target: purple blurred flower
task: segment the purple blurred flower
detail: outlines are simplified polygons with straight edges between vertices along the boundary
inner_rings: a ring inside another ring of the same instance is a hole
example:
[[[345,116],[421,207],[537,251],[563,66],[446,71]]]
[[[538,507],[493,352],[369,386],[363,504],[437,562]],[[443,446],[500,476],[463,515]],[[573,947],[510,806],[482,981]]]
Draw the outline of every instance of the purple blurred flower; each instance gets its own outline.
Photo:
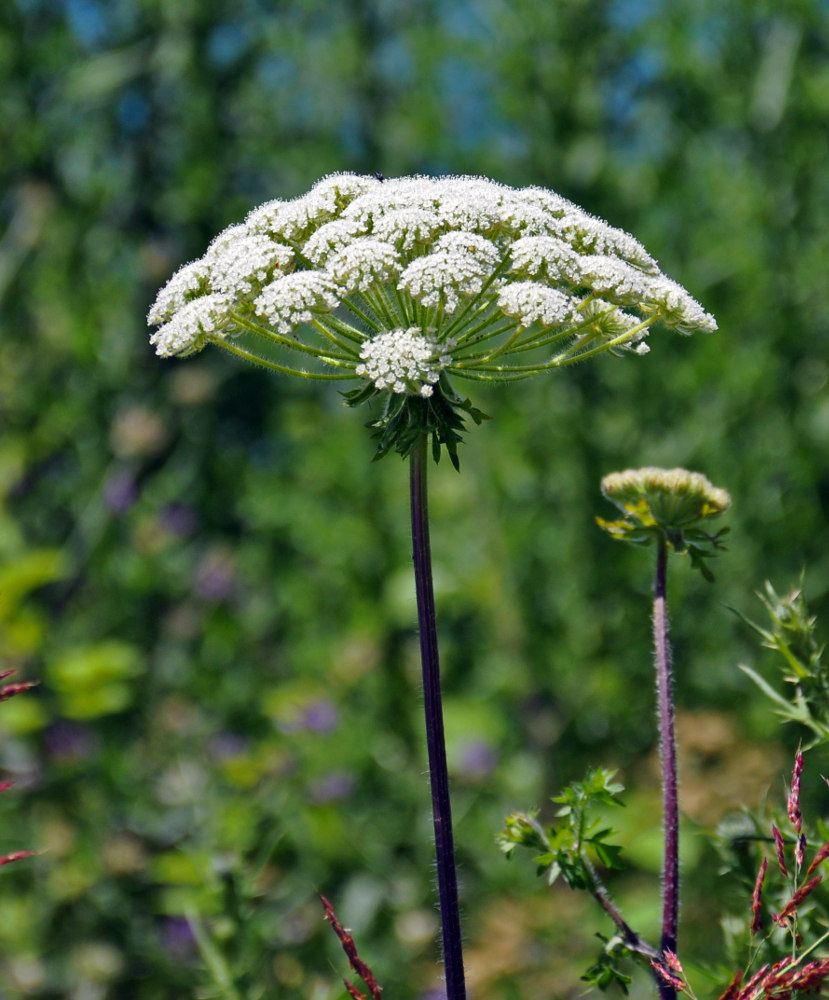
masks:
[[[301,727],[323,734],[333,732],[339,723],[339,714],[334,704],[326,699],[320,699],[307,705],[301,717]]]
[[[169,916],[164,919],[161,932],[161,944],[174,957],[180,959],[188,958],[196,952],[196,942],[191,928],[186,918]]]
[[[72,763],[90,758],[97,752],[97,741],[93,730],[87,726],[59,718],[45,729],[44,742],[46,751],[55,761],[63,763]]]
[[[178,537],[186,537],[194,533],[198,525],[198,518],[196,512],[189,506],[180,502],[174,502],[166,506],[159,515],[159,521],[162,527],[169,533]]]
[[[195,571],[194,587],[197,594],[205,599],[213,601],[219,601],[232,595],[236,585],[236,575],[232,555],[225,551],[212,551],[205,554]]]
[[[460,775],[468,780],[480,780],[492,773],[497,765],[499,758],[497,750],[484,740],[480,739],[466,742],[459,749],[457,768]]]
[[[208,747],[211,756],[220,761],[228,760],[241,755],[246,752],[249,746],[249,742],[243,735],[226,731],[209,738]]]
[[[327,775],[311,784],[308,795],[308,800],[314,804],[323,804],[344,798],[351,794],[356,785],[356,780],[353,774],[343,770],[331,772]]]
[[[278,724],[279,730],[284,733],[294,733],[307,730],[324,735],[333,732],[339,724],[339,714],[334,704],[329,699],[318,699],[305,705],[291,718]]]
[[[125,513],[131,507],[138,497],[138,488],[134,476],[125,470],[121,469],[110,474],[103,483],[103,497],[105,505],[113,514],[120,515]]]

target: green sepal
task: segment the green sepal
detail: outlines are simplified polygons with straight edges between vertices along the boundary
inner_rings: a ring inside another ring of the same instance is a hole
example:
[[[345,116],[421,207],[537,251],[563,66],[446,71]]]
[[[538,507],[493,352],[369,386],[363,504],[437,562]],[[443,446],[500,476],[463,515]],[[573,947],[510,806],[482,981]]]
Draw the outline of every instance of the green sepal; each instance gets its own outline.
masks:
[[[446,450],[455,469],[460,470],[456,446],[463,440],[461,432],[465,429],[464,419],[468,416],[478,425],[490,417],[457,394],[445,373],[442,373],[431,397],[423,397],[405,393],[389,393],[370,384],[343,394],[348,406],[359,406],[379,396],[385,396],[385,405],[381,417],[365,425],[373,430],[372,437],[379,443],[373,460],[378,460],[393,450],[404,458],[410,456],[422,437],[431,437],[432,453],[435,462],[439,462],[442,446]]]
[[[632,957],[632,953],[624,944],[618,935],[610,939],[599,933],[595,935],[605,944],[603,950],[595,963],[587,969],[581,980],[594,986],[603,992],[616,985],[626,996],[629,992],[628,988],[632,981],[632,977],[623,972],[618,964],[623,960]]]
[[[705,561],[714,557],[720,551],[728,551],[722,539],[730,530],[727,526],[714,533],[707,533],[698,528],[666,531],[657,524],[643,524],[634,518],[609,521],[596,516],[596,524],[613,538],[631,544],[644,547],[649,545],[656,539],[663,538],[674,552],[689,557],[692,568],[699,570],[706,581],[713,582],[715,578]]]

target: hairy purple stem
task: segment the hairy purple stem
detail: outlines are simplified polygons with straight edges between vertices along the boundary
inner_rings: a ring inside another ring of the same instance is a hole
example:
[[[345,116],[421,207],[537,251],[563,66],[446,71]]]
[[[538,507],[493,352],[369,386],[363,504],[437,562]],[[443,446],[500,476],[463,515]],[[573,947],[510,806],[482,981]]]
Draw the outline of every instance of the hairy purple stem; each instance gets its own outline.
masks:
[[[427,745],[435,836],[438,887],[441,917],[447,1000],[465,1000],[466,994],[463,962],[457,877],[455,863],[441,692],[439,662],[428,521],[427,484],[427,440],[424,434],[412,454],[410,485],[413,551],[423,682]]]
[[[674,722],[672,668],[666,604],[667,558],[667,541],[661,538],[658,546],[654,591],[653,630],[657,684],[665,841],[662,881],[663,901],[663,914],[660,947],[662,954],[669,950],[676,954],[677,946],[679,884],[677,767]],[[667,983],[660,983],[661,1000],[676,1000],[676,989]]]
[[[592,881],[591,894],[617,927],[623,936],[626,946],[633,951],[650,959],[659,959],[659,953],[655,948],[639,936],[626,922],[613,902],[607,889],[598,876],[593,866],[585,856],[584,861]],[[657,984],[661,986],[661,981],[655,976]]]

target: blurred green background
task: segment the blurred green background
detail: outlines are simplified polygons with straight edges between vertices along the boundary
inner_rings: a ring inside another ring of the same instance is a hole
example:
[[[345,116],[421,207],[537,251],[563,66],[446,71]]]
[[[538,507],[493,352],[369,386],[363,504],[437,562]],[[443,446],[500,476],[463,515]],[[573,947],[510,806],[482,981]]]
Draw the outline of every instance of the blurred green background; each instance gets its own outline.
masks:
[[[753,593],[768,578],[785,590],[804,567],[813,608],[827,611],[829,255],[829,7],[824,0],[343,0],[7,0],[0,7],[0,665],[42,685],[0,709],[0,762],[18,786],[1,798],[0,851],[36,848],[40,856],[0,872],[0,993],[1,997],[145,1000],[219,995],[204,973],[185,914],[197,914],[236,981],[237,997],[340,998],[345,959],[322,917],[315,890],[330,897],[391,999],[420,998],[438,986],[431,840],[407,520],[407,469],[395,455],[374,465],[363,412],[346,410],[336,391],[271,377],[209,352],[182,363],[154,358],[143,319],[158,286],[223,228],[266,199],[298,195],[328,171],[485,174],[512,185],[547,185],[635,235],[720,320],[720,333],[688,339],[657,329],[646,358],[606,359],[474,398],[494,419],[469,433],[459,476],[444,462],[432,474],[433,540],[470,981],[474,997],[511,1000],[576,996],[604,925],[582,898],[537,884],[531,864],[505,863],[493,842],[507,811],[543,803],[590,764],[619,767],[631,805],[618,817],[634,868],[610,883],[636,929],[653,936],[658,923],[659,818],[648,616],[650,558],[604,537],[593,517],[612,513],[597,491],[603,473],[645,463],[696,468],[733,493],[732,536],[712,587],[678,561],[671,576],[685,812],[683,958],[718,960],[720,914],[748,907],[742,888],[721,877],[705,837],[727,810],[778,796],[797,732],[781,730],[736,666],[742,661],[776,677],[726,604],[760,617]],[[817,790],[820,761],[806,775]]]

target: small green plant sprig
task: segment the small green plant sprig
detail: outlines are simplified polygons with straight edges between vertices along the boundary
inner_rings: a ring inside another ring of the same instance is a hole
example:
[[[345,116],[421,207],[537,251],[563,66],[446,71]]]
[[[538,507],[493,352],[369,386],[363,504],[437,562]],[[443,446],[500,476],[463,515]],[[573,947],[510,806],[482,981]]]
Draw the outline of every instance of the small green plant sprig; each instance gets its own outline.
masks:
[[[615,771],[600,769],[589,769],[584,780],[573,782],[551,801],[558,806],[556,816],[563,822],[545,828],[537,819],[538,812],[514,812],[505,819],[505,828],[496,840],[506,858],[511,858],[518,846],[533,851],[538,874],[550,887],[560,879],[571,889],[587,891],[608,915],[617,927],[617,933],[612,939],[602,938],[604,947],[597,961],[587,970],[582,979],[604,991],[615,983],[626,993],[632,978],[621,969],[621,960],[633,956],[652,970],[652,964],[658,957],[657,950],[637,935],[621,916],[599,874],[597,864],[606,869],[623,870],[622,847],[609,841],[617,832],[605,824],[604,812],[607,807],[623,805],[620,796],[624,789],[615,779]]]
[[[757,595],[765,607],[769,620],[768,627],[758,625],[739,611],[734,611],[760,638],[763,646],[778,653],[784,681],[789,685],[787,697],[781,694],[751,667],[741,664],[740,668],[774,704],[776,713],[786,721],[801,724],[812,732],[816,742],[829,739],[829,668],[823,661],[824,646],[816,637],[816,618],[809,614],[801,577],[800,583],[783,595],[778,595],[770,582],[765,582],[765,592]]]
[[[584,781],[571,783],[560,795],[550,800],[559,806],[555,815],[566,820],[557,828],[543,829],[537,820],[537,812],[527,813],[516,812],[507,817],[504,831],[498,838],[498,843],[505,856],[510,857],[517,845],[542,851],[533,859],[539,866],[539,874],[545,873],[545,880],[550,887],[561,877],[570,888],[592,890],[598,880],[588,851],[606,868],[622,868],[621,848],[607,842],[616,832],[611,828],[602,826],[602,818],[590,816],[596,806],[619,805],[623,786],[614,780],[615,772],[602,769],[590,769]]]

